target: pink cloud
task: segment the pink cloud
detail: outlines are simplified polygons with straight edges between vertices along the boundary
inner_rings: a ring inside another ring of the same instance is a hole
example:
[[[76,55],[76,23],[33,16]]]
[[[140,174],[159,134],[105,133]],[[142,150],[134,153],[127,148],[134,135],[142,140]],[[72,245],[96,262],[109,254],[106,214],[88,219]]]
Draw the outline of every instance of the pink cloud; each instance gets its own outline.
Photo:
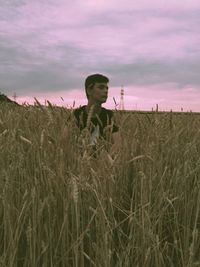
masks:
[[[188,87],[183,88],[179,88],[176,84],[171,83],[161,84],[155,86],[141,87],[135,87],[127,88],[125,92],[125,105],[127,109],[134,109],[145,110],[151,110],[152,108],[156,108],[157,103],[159,107],[159,110],[166,111],[170,111],[171,109],[174,111],[181,111],[181,107],[185,111],[191,110],[194,112],[200,112],[199,104],[200,92],[200,88]],[[130,101],[129,96],[133,95],[138,98],[134,102]]]
[[[145,86],[136,87],[130,86],[124,88],[124,101],[125,109],[130,110],[149,110],[156,109],[156,103],[159,107],[159,110],[164,111],[170,111],[171,109],[174,111],[181,111],[182,107],[184,112],[192,110],[194,112],[200,112],[199,104],[200,94],[200,88],[196,88],[192,86],[188,86],[181,89],[174,83],[168,83],[164,84],[159,84],[152,86],[147,87]],[[41,104],[45,105],[45,100],[49,100],[53,104],[60,106],[68,107],[68,108],[73,106],[73,102],[75,101],[75,108],[87,104],[87,101],[84,90],[75,89],[77,90],[65,91],[60,91],[53,93],[51,92],[43,94],[42,93],[38,94],[36,98],[40,101]],[[119,105],[120,99],[120,92],[121,88],[117,88],[111,87],[109,90],[109,96],[107,102],[102,105],[106,108],[114,109],[115,108],[113,96]],[[26,102],[30,104],[34,104],[34,98],[32,97],[21,96],[17,100],[18,103]],[[60,98],[62,97],[64,101]]]
[[[37,85],[44,92],[36,96],[44,103],[45,99],[49,99],[52,103],[71,105],[76,99],[76,106],[86,103],[84,91],[77,90],[69,91],[59,91],[61,88],[55,88],[55,93],[46,93],[49,87],[48,79],[59,65],[59,68],[54,76],[64,81],[60,87],[65,88],[65,73],[70,80],[76,78],[80,80],[80,74],[89,70],[107,67],[106,72],[112,72],[113,78],[119,76],[119,72],[111,71],[115,68],[125,72],[128,64],[132,65],[140,63],[138,77],[145,80],[146,73],[154,80],[153,74],[159,76],[163,81],[176,79],[172,75],[168,77],[164,74],[165,66],[171,67],[165,63],[173,61],[177,67],[177,74],[180,84],[188,83],[181,76],[180,71],[182,66],[177,59],[181,59],[185,62],[195,59],[198,61],[199,53],[199,31],[197,18],[192,19],[193,11],[197,11],[200,6],[199,0],[170,0],[166,1],[156,0],[142,0],[135,2],[131,0],[83,0],[77,0],[70,2],[59,0],[58,2],[50,1],[29,1],[26,5],[17,6],[12,9],[7,8],[5,14],[8,19],[2,22],[5,53],[5,66],[12,66],[6,76],[3,72],[1,78],[8,89],[11,87],[8,81],[14,72],[12,68],[17,72],[22,65],[23,77],[31,75],[30,84],[28,79],[23,88],[29,88],[30,93]],[[161,108],[177,109],[181,106],[185,109],[197,109],[197,99],[199,99],[199,88],[188,88],[178,89],[177,84],[162,84],[151,86],[137,87],[133,85],[127,86],[125,97],[125,107],[132,109],[137,103],[137,108],[149,109],[157,103]],[[43,80],[35,86],[34,82],[37,78],[37,66],[43,66],[42,71],[50,70],[45,77],[47,81]],[[105,105],[114,106],[113,97],[119,100],[120,88],[110,88],[110,97]],[[147,62],[161,66],[163,73],[155,68],[157,72],[144,69]],[[22,102],[27,101],[34,103],[33,97],[24,96],[17,99]],[[189,67],[183,73],[197,72],[197,65],[193,65],[193,69]],[[179,16],[181,11],[185,11],[185,17]],[[173,10],[173,16],[165,11]],[[131,69],[126,77],[131,78]],[[63,97],[65,102],[59,98]],[[17,84],[14,80],[12,84]],[[175,15],[178,10],[178,16]],[[7,47],[11,49],[6,51]]]
[[[195,8],[200,7],[200,2],[195,0],[187,1],[173,0],[165,1],[156,0],[148,1],[146,0],[135,2],[128,0],[118,0],[117,5],[115,0],[106,1],[102,0],[92,1],[93,0],[75,1],[70,4],[66,3],[64,0],[60,0],[57,5],[51,4],[46,4],[32,1],[25,5],[21,6],[17,9],[21,16],[11,24],[4,22],[5,34],[23,38],[26,34],[30,37],[26,39],[26,50],[43,58],[61,60],[63,55],[56,48],[57,45],[70,45],[90,51],[91,58],[102,55],[109,60],[116,60],[131,61],[136,57],[171,57],[176,58],[182,57],[188,53],[184,50],[193,46],[196,39],[196,35],[187,32],[177,33],[165,35],[165,31],[176,30],[177,27],[184,29],[184,27],[191,27],[186,18],[185,22],[170,18],[162,17],[153,17],[149,14],[146,18],[146,13],[141,13],[139,17],[135,18],[130,14],[125,12],[136,9],[150,10],[155,8],[159,11],[164,11],[169,8],[182,10],[184,8]],[[109,10],[120,12],[119,19],[114,26],[111,22],[104,24],[104,13],[108,15]],[[95,23],[95,14],[102,14],[102,22]],[[55,48],[50,53],[44,52],[51,48]],[[20,39],[17,44],[20,45]]]
[[[177,1],[171,0],[164,1],[160,0],[142,0],[135,2],[137,1],[127,0],[118,0],[116,4],[116,0],[108,0],[110,1],[102,0],[95,0],[97,1],[90,0],[86,0],[82,2],[82,6],[91,9],[96,9],[101,11],[110,9],[115,10],[123,10],[138,9],[142,9],[146,8],[151,9],[165,8],[165,9],[169,8],[171,9],[178,8],[185,9],[196,8],[200,7],[200,4],[198,0],[189,0],[191,1],[185,0],[175,0]]]
[[[17,98],[17,102],[21,104],[25,102],[31,104],[29,105],[33,105],[35,101],[34,98],[34,97],[43,105],[44,105],[46,100],[55,105],[67,107],[73,106],[73,102],[75,101],[75,106],[83,105],[83,103],[86,103],[86,98],[84,90],[83,91],[76,89],[73,90],[67,91],[68,90],[64,91],[49,92],[33,94],[32,96],[21,96]],[[62,99],[63,97],[63,101]]]

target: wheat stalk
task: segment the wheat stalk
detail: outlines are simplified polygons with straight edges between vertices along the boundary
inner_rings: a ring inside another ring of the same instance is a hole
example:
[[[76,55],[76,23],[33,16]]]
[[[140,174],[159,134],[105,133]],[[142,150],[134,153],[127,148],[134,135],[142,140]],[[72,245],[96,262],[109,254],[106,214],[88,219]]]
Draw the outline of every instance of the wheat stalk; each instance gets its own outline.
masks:
[[[77,204],[78,202],[78,193],[79,195],[77,183],[75,177],[72,177],[72,195],[75,203]]]
[[[94,106],[93,104],[90,108],[88,115],[86,126],[87,129],[89,129],[90,124],[93,113],[94,107]]]
[[[21,141],[22,140],[25,144],[26,143],[30,145],[32,145],[32,142],[26,138],[20,135],[19,137]]]

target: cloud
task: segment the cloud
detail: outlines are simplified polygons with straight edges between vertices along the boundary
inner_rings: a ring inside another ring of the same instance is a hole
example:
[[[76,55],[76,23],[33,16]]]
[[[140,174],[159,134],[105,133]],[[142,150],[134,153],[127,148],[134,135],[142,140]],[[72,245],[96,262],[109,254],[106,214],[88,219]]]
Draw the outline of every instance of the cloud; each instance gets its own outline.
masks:
[[[124,88],[125,95],[124,96],[124,103],[125,109],[130,110],[149,110],[156,109],[157,103],[160,111],[170,111],[171,109],[174,111],[181,111],[182,109],[186,112],[191,110],[198,113],[199,109],[200,87],[196,88],[187,86],[180,90],[179,86],[175,83],[166,83],[164,84],[160,84],[147,86],[136,86],[132,87],[128,86]],[[49,100],[53,104],[70,108],[72,107],[75,100],[75,109],[81,105],[86,105],[87,103],[84,89],[75,89],[70,91],[60,91],[48,93],[38,93],[36,98],[41,102],[39,103],[45,104],[45,100]],[[107,102],[102,105],[106,108],[113,109],[115,108],[113,97],[114,97],[118,105],[120,101],[120,87],[110,87],[109,90],[109,96]],[[35,95],[27,97],[28,96],[22,96],[17,98],[18,102],[21,103],[27,102],[32,105],[35,101],[34,99]]]
[[[45,93],[79,89],[83,88],[84,79],[89,73],[101,72],[111,77],[111,86],[119,86],[123,84],[130,87],[141,86],[147,87],[160,85],[162,90],[164,84],[175,83],[180,90],[186,86],[199,87],[200,83],[199,72],[200,66],[199,62],[200,56],[199,26],[200,20],[199,13],[200,5],[199,1],[193,0],[176,1],[168,0],[143,0],[135,2],[129,0],[109,1],[75,0],[70,3],[64,0],[55,1],[51,0],[30,0],[0,1],[0,21],[1,25],[0,42],[0,59],[1,63],[0,70],[0,87],[10,94],[16,91],[18,95],[37,93],[41,91]]]
[[[128,0],[118,0],[116,4],[116,0],[105,1],[107,0],[96,0],[95,2],[92,0],[86,0],[81,4],[87,8],[94,10],[98,10],[102,11],[109,10],[115,11],[116,10],[129,11],[127,10],[144,9],[146,8],[151,9],[192,9],[199,8],[200,4],[198,0],[175,0],[177,1],[171,0],[147,0],[133,1],[135,2]]]

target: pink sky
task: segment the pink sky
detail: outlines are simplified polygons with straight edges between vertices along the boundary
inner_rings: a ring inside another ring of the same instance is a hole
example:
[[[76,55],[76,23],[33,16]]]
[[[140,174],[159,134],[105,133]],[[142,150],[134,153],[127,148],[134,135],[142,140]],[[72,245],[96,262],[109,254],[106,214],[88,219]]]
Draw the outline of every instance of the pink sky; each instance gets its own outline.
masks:
[[[148,87],[150,88],[142,87],[130,87],[124,88],[124,104],[126,110],[147,110],[156,109],[156,104],[158,104],[160,111],[170,111],[171,109],[174,111],[181,111],[181,107],[184,112],[190,111],[191,107],[190,103],[192,102],[193,104],[192,112],[199,112],[200,88],[196,89],[192,87],[186,87],[180,91],[175,84],[161,84],[156,87]],[[71,92],[60,91],[43,95],[44,94],[38,94],[37,98],[41,104],[45,104],[45,100],[49,100],[53,104],[60,106],[71,108],[75,100],[75,109],[81,105],[86,105],[87,103],[84,90],[75,89],[70,91]],[[120,94],[121,88],[109,88],[109,95],[108,99],[106,103],[102,105],[103,107],[113,109],[115,108],[113,97],[114,97],[118,105],[120,101]],[[17,102],[21,103],[27,102],[30,104],[34,104],[35,100],[31,97],[19,97]],[[165,90],[160,90],[161,87],[167,89]]]
[[[124,100],[126,109],[136,109],[150,110],[158,104],[160,109],[167,110],[171,109],[180,111],[181,107],[185,110],[200,111],[200,106],[198,102],[200,91],[200,31],[199,27],[200,23],[200,1],[194,0],[142,0],[138,1],[126,0],[83,0],[75,0],[70,2],[65,0],[48,0],[44,1],[36,0],[19,0],[0,2],[0,19],[1,27],[0,58],[1,62],[0,71],[0,91],[11,97],[16,91],[18,103],[26,102],[33,103],[35,97],[42,102],[46,99],[55,104],[71,106],[75,99],[77,106],[86,104],[84,88],[84,80],[90,73],[102,73],[110,78],[110,92],[108,102],[103,106],[114,109],[113,96],[119,103],[121,83],[124,85],[125,93]],[[63,96],[64,102],[59,98]]]

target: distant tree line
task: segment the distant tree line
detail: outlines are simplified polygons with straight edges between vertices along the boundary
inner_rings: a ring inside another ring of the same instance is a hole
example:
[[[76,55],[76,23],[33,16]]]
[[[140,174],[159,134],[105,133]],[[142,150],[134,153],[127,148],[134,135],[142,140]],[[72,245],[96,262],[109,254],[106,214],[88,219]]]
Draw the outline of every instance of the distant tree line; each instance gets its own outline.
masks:
[[[5,95],[0,92],[0,104],[5,103],[12,103],[12,104],[20,106],[18,103],[10,99]]]

